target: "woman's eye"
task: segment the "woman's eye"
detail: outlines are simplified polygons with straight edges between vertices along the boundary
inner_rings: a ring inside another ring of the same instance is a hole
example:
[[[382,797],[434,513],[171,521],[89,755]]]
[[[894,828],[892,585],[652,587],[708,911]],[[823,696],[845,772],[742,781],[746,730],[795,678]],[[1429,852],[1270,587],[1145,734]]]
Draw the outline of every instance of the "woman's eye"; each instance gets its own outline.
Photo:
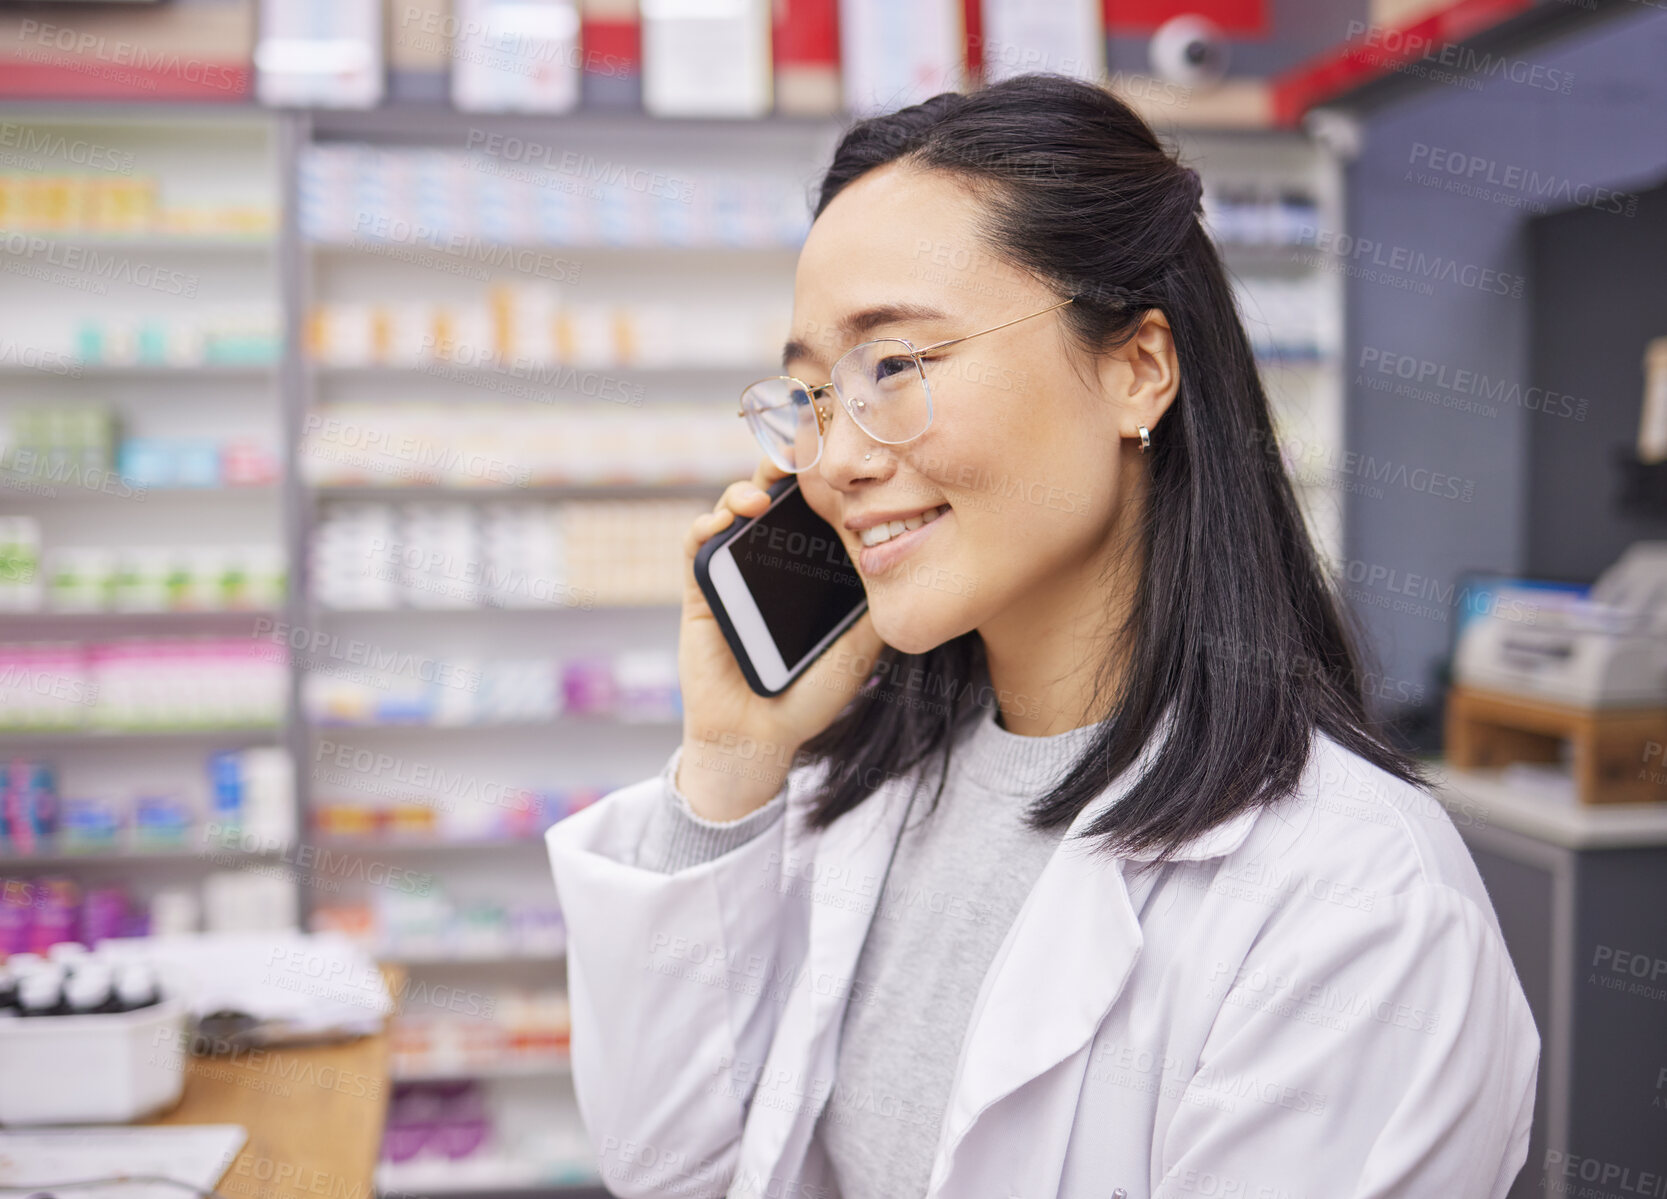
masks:
[[[877,379],[886,379],[913,369],[914,362],[911,357],[898,355],[883,358],[878,361],[875,368],[875,375]]]

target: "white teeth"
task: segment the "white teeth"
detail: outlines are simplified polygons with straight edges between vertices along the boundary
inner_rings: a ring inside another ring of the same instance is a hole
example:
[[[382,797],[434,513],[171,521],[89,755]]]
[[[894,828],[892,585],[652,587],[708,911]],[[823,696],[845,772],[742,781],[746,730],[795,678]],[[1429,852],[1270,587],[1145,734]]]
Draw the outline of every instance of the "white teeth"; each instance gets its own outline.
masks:
[[[941,506],[918,515],[902,520],[896,520],[870,527],[859,534],[860,540],[865,547],[884,543],[906,531],[911,531],[935,520],[947,511],[947,506]]]

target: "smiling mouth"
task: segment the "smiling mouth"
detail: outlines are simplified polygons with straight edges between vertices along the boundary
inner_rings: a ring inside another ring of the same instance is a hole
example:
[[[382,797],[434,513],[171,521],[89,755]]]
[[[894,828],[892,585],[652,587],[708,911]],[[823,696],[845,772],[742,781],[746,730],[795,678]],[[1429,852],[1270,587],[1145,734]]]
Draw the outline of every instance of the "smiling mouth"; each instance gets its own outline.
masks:
[[[904,520],[898,520],[876,525],[862,531],[859,535],[863,547],[870,547],[883,544],[904,533],[916,529],[937,519],[949,510],[945,504]]]

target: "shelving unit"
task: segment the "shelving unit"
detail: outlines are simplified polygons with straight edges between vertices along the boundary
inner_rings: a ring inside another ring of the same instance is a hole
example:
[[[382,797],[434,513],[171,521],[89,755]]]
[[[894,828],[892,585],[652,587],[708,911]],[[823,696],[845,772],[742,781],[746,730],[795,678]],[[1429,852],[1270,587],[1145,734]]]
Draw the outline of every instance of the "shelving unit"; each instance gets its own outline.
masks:
[[[307,474],[308,420],[344,403],[398,415],[414,404],[441,404],[458,413],[514,408],[545,415],[610,411],[609,401],[535,370],[526,389],[490,387],[514,371],[446,362],[326,362],[309,354],[311,316],[320,304],[479,306],[493,286],[530,283],[511,269],[487,266],[484,279],[455,273],[443,253],[364,239],[316,240],[302,222],[305,163],[314,151],[356,146],[391,154],[465,153],[474,130],[556,142],[582,156],[692,177],[712,170],[769,176],[784,205],[801,205],[839,132],[828,120],[677,121],[589,113],[557,119],[469,114],[419,106],[333,113],[34,107],[19,110],[15,119],[95,130],[105,143],[128,139],[137,162],[212,196],[234,186],[255,190],[280,216],[270,236],[56,233],[62,241],[169,264],[198,277],[198,307],[257,299],[278,311],[284,339],[278,360],[268,363],[84,363],[65,375],[0,363],[8,407],[73,396],[109,399],[129,426],[148,435],[219,434],[258,437],[276,453],[281,477],[271,487],[149,487],[137,498],[58,486],[55,496],[0,488],[0,514],[36,516],[46,544],[212,543],[256,531],[285,548],[287,596],[278,610],[129,613],[0,613],[0,642],[162,634],[269,635],[276,623],[323,647],[291,654],[285,722],[264,730],[135,732],[0,730],[0,746],[58,759],[64,788],[80,792],[145,784],[203,797],[203,752],[243,744],[283,744],[297,765],[295,803],[308,847],[426,874],[458,902],[554,902],[538,829],[505,833],[488,827],[509,809],[468,812],[467,792],[557,794],[565,804],[656,772],[677,741],[677,719],[662,714],[639,720],[565,710],[552,718],[445,723],[321,721],[304,709],[308,677],[362,669],[343,645],[368,642],[381,655],[434,661],[603,658],[630,650],[674,653],[678,617],[674,593],[631,604],[334,607],[318,599],[313,558],[316,530],[336,506],[391,505],[432,514],[436,505],[462,505],[475,521],[505,506],[675,499],[710,505],[730,474],[714,467],[710,477],[458,486],[318,483]],[[647,297],[694,311],[790,311],[795,244],[637,245],[612,241],[480,240],[480,246],[551,253],[574,265],[577,282],[550,282],[554,304],[632,305]],[[1254,296],[1259,284],[1310,287],[1317,319],[1300,345],[1267,338],[1265,381],[1279,409],[1282,435],[1341,450],[1341,280],[1288,244],[1227,245],[1227,264]],[[1187,134],[1181,149],[1212,186],[1310,194],[1323,227],[1342,227],[1336,164],[1298,136]],[[679,405],[703,407],[743,444],[746,433],[732,416],[738,386],[777,369],[765,335],[754,352],[680,362],[591,359],[581,368],[635,387],[644,419]],[[401,1081],[483,1079],[509,1138],[578,1124],[565,1062],[504,1063],[401,1075]],[[143,895],[234,864],[237,854],[180,848],[0,858],[0,874],[129,874]],[[565,985],[561,953],[390,954],[410,970],[414,986],[463,983],[484,993]],[[10,335],[59,351],[74,350],[66,315],[90,305],[118,315],[116,300],[0,273],[0,301],[47,293]],[[401,1168],[385,1171],[384,1186],[427,1193],[550,1191],[569,1185],[504,1160],[492,1176],[440,1178]],[[342,804],[431,806],[436,832],[351,835],[314,827],[320,811]],[[1339,554],[1343,479],[1323,473],[1306,480],[1301,496],[1327,553]],[[303,914],[316,915],[355,896],[297,880]],[[178,308],[146,296],[124,300],[132,311]],[[268,868],[287,864],[280,852],[248,858]],[[393,768],[337,767],[364,759]]]
[[[388,154],[462,151],[469,129],[529,130],[582,153],[670,172],[767,164],[796,196],[803,191],[833,132],[823,123],[718,123],[695,146],[684,126],[639,120],[489,118],[440,113],[418,123],[401,113],[319,114],[310,117],[299,151],[355,145]],[[598,790],[655,772],[677,741],[677,719],[634,720],[564,711],[553,720],[374,725],[312,724],[307,733],[353,752],[362,748],[483,782],[577,784]],[[339,610],[319,603],[304,576],[296,593],[307,623],[328,633],[370,638],[391,651],[461,652],[485,660],[528,654],[559,659],[650,649],[669,656],[676,649],[675,593],[646,604]],[[646,295],[684,304],[776,306],[785,314],[790,299],[795,247],[578,245],[500,238],[490,245],[547,253],[576,264],[579,283],[550,283],[551,303],[624,304]],[[441,361],[402,364],[321,362],[297,355],[298,409],[317,413],[336,403],[388,407],[440,400],[461,411],[520,404],[530,413],[611,411],[607,400],[547,381],[562,373],[549,367],[522,372]],[[502,270],[483,280],[449,273],[444,255],[419,252],[415,263],[381,252],[387,246],[363,240],[345,243],[310,241],[299,259],[298,324],[320,303],[478,305],[492,286],[538,284]],[[476,520],[503,504],[679,498],[710,506],[728,478],[716,472],[710,479],[445,487],[413,485],[391,478],[382,485],[318,484],[303,492],[303,523],[309,527],[334,503],[465,504]],[[463,898],[553,896],[540,841],[477,833],[455,842],[414,836],[331,840],[433,874],[448,894]],[[633,413],[651,420],[668,399],[728,413],[739,385],[775,369],[767,354],[752,359],[649,364],[580,359],[582,368],[630,384],[641,401]],[[573,1121],[574,1099],[560,1063],[507,1064],[426,1073],[421,1077],[483,1079],[507,1140]],[[560,953],[479,955],[399,953],[417,981],[466,978],[482,990],[493,980],[526,986],[562,985],[565,973]],[[383,1185],[432,1193],[555,1189],[557,1180],[506,1160],[497,1176],[442,1177],[385,1166]],[[309,805],[321,802],[331,787],[303,779]],[[730,420],[743,453],[745,432]]]
[[[60,176],[35,181],[36,201],[6,211],[7,243],[0,285],[6,340],[45,357],[49,369],[0,363],[0,426],[11,427],[19,412],[95,403],[112,413],[123,438],[243,440],[276,447],[282,422],[274,359],[243,358],[252,343],[228,338],[230,316],[253,325],[279,311],[279,245],[274,235],[281,165],[272,117],[258,112],[135,105],[20,105],[7,120],[123,151],[129,170],[106,172],[64,164]],[[122,466],[109,460],[95,473],[0,477],[0,514],[36,521],[45,553],[68,547],[209,547],[281,540],[285,523],[281,486],[98,486]],[[103,720],[62,728],[22,727],[15,714],[0,718],[0,758],[51,762],[60,798],[176,796],[207,810],[209,753],[284,744],[286,722],[112,728]],[[207,844],[195,829],[177,843],[137,844],[124,834],[110,845],[47,843],[32,853],[0,853],[0,877],[34,879],[68,875],[94,886],[121,885],[142,905],[164,891],[193,890],[210,874],[249,865],[271,870],[273,854]],[[86,643],[132,638],[247,638],[252,624],[272,610],[72,611],[0,611],[0,643]]]
[[[1343,230],[1341,165],[1324,146],[1292,133],[1239,133],[1229,136],[1189,130],[1171,138],[1183,161],[1198,170],[1205,183],[1206,218],[1216,232],[1226,266],[1236,285],[1275,419],[1275,431],[1317,545],[1330,563],[1342,562],[1342,509],[1351,481],[1344,468],[1343,276],[1313,244],[1317,231]],[[1224,202],[1237,199],[1239,207],[1230,215]],[[1291,203],[1306,196],[1310,209]]]

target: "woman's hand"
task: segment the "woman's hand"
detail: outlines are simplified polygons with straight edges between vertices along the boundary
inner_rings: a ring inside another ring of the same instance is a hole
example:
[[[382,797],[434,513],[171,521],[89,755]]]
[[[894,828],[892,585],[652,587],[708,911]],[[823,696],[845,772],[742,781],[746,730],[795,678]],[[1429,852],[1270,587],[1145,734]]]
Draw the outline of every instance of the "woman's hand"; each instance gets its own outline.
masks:
[[[770,504],[766,489],[786,475],[765,459],[750,480],[729,485],[713,512],[696,518],[685,538],[684,588],[678,658],[684,718],[683,747],[676,784],[697,814],[709,820],[734,821],[763,805],[780,790],[798,747],[828,726],[862,686],[882,645],[866,611],[809,670],[777,697],[760,696],[749,687],[694,577],[693,562],[702,544],[737,520],[757,518]]]

